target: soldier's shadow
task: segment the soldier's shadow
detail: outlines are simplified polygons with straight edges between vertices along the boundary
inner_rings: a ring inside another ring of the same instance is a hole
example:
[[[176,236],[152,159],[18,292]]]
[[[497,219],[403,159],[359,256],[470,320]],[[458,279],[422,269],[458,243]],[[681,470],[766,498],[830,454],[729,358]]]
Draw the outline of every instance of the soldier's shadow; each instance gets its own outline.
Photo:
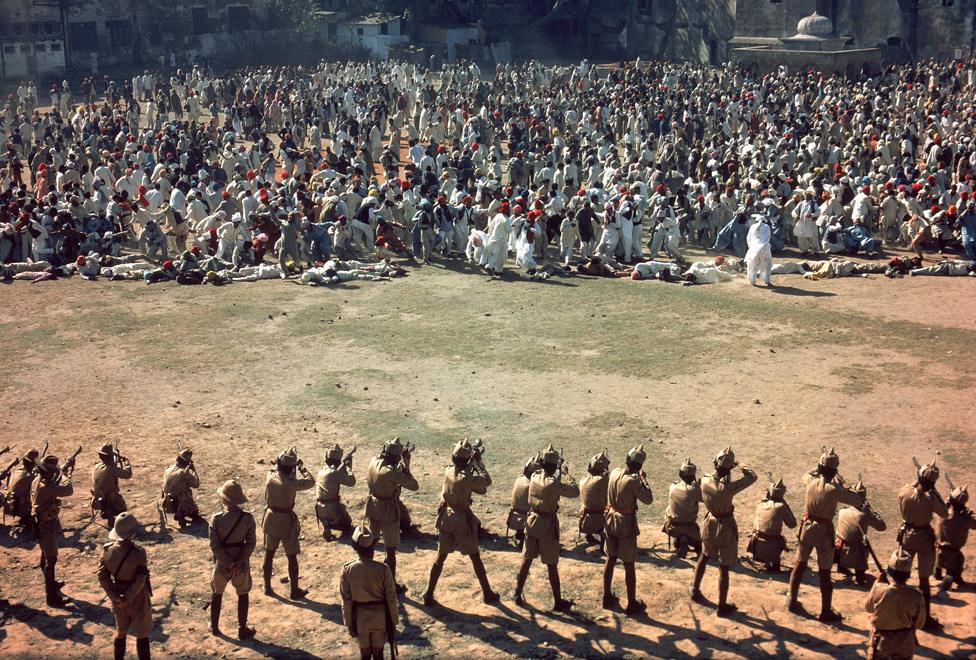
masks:
[[[398,552],[411,553],[420,550],[429,550],[437,548],[437,535],[426,533],[419,530],[414,530],[407,536],[402,536],[401,541],[397,549]]]
[[[10,534],[14,527],[0,527],[0,547],[7,548],[30,547],[33,543],[32,535],[29,531],[21,529],[15,534]]]
[[[53,615],[43,610],[39,610],[22,603],[9,604],[6,610],[7,616],[32,628],[42,635],[50,639],[61,641],[69,640],[82,644],[90,644],[94,638],[92,634],[85,631],[84,626],[86,622],[86,617],[73,617],[71,610],[62,610],[63,614]]]
[[[341,606],[338,604],[330,604],[313,600],[308,598],[297,600],[292,600],[285,597],[274,592],[270,597],[279,602],[288,605],[311,611],[316,613],[323,619],[341,626],[344,622],[342,617]]]
[[[255,638],[248,640],[241,640],[221,634],[222,638],[237,647],[251,650],[262,657],[277,658],[314,659],[320,657],[300,649],[282,646],[269,641],[265,641]]]

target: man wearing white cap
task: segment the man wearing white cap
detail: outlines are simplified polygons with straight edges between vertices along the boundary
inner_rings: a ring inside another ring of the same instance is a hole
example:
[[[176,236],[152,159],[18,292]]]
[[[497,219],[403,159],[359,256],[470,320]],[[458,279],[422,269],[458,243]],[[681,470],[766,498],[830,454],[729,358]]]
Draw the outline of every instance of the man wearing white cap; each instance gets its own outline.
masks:
[[[398,606],[394,576],[388,565],[373,559],[377,539],[367,527],[357,526],[352,533],[352,543],[360,559],[344,564],[339,583],[339,590],[342,602],[343,620],[351,636],[357,639],[362,659],[382,660],[384,645],[388,642],[391,647],[391,656],[395,657],[396,651],[395,634],[398,621]]]
[[[213,514],[210,522],[209,537],[214,563],[211,576],[212,599],[210,605],[211,633],[220,636],[219,621],[223,595],[228,583],[232,584],[238,596],[238,639],[247,639],[255,636],[255,629],[247,626],[249,603],[249,593],[252,587],[250,567],[250,558],[256,546],[256,524],[253,515],[240,507],[248,501],[240,484],[234,480],[229,480],[217,491],[224,511]]]
[[[151,589],[146,551],[132,540],[141,529],[139,522],[131,513],[122,512],[117,517],[109,536],[112,542],[103,546],[98,573],[98,580],[107,597],[111,600],[116,622],[116,633],[114,645],[114,658],[119,659],[125,657],[126,639],[130,631],[135,635],[138,658],[144,660],[150,658],[149,637],[153,627],[151,607]]]

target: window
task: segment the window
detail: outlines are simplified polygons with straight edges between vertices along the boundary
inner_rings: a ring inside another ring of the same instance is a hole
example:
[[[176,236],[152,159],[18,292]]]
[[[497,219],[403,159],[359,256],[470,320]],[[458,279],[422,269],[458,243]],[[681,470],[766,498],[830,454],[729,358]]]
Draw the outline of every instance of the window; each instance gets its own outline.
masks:
[[[53,52],[59,52],[62,50],[62,46],[61,42],[52,42],[50,45],[50,51]]]
[[[356,30],[357,36],[362,37],[364,34],[364,29],[362,28],[357,28]]]
[[[20,53],[23,54],[29,54],[31,51],[31,45],[29,44],[22,44],[20,47]]]
[[[96,26],[95,22],[80,22],[69,24],[69,31],[71,46],[76,49],[85,50],[96,50],[98,43]]]
[[[46,44],[42,43],[35,43],[34,46],[35,52],[40,53],[46,52]]]
[[[653,12],[653,0],[638,0],[638,12],[642,14],[648,15]]]
[[[193,34],[203,34],[211,32],[210,25],[208,8],[204,6],[193,6],[191,10],[192,28]]]
[[[106,20],[106,28],[109,34],[109,40],[112,47],[121,47],[130,45],[131,41],[131,25],[129,19],[115,19],[113,20]]]
[[[3,49],[4,53],[9,55],[13,55],[16,54],[16,47],[12,45],[5,45]]]
[[[385,22],[380,24],[380,34],[383,35],[388,35],[389,33],[389,24]]]
[[[228,5],[227,9],[228,19],[228,30],[233,31],[249,30],[251,26],[250,8],[245,5]]]
[[[338,27],[336,23],[329,23],[327,29],[327,34],[328,38],[333,39],[337,38],[337,27]]]

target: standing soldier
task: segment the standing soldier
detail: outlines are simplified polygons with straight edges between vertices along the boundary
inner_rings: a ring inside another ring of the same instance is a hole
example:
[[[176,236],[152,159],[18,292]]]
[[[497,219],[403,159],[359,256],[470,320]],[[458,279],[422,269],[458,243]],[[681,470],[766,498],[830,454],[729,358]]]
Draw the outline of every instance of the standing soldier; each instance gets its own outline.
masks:
[[[581,480],[579,485],[580,489],[579,533],[585,535],[586,541],[591,544],[599,544],[602,550],[604,542],[604,516],[607,505],[608,471],[610,461],[605,448],[601,453],[592,458],[587,469],[588,475]]]
[[[296,492],[312,488],[316,483],[297,456],[297,451],[294,447],[278,455],[276,466],[267,476],[265,489],[266,509],[263,524],[265,555],[263,566],[264,591],[266,595],[272,595],[271,579],[274,556],[279,545],[283,545],[287,559],[291,600],[300,600],[309,592],[299,587],[299,572],[298,555],[300,551],[300,521],[294,510]]]
[[[15,516],[18,520],[18,524],[25,530],[30,528],[31,520],[31,486],[38,472],[38,467],[36,463],[39,454],[38,450],[31,450],[11,467],[9,486],[3,498],[4,515]]]
[[[183,529],[187,524],[186,518],[189,517],[191,523],[206,521],[200,516],[198,507],[194,500],[192,490],[199,487],[200,483],[192,458],[192,451],[188,449],[181,449],[174,464],[164,470],[162,493],[163,501],[163,510],[167,513],[174,514],[179,527]]]
[[[925,602],[918,590],[907,585],[912,565],[911,557],[898,548],[893,555],[887,567],[887,574],[895,584],[890,584],[884,573],[879,576],[865,602],[865,610],[871,614],[872,629],[868,643],[867,660],[887,658],[912,658],[914,654],[917,630],[923,627],[926,621]]]
[[[948,517],[940,521],[939,534],[938,558],[936,572],[936,578],[941,579],[943,570],[948,574],[944,586],[947,590],[954,581],[960,589],[966,586],[962,576],[965,560],[962,550],[966,544],[969,530],[976,529],[976,521],[971,510],[966,507],[968,500],[968,489],[965,485],[960,488],[955,488],[951,491],[948,501]]]
[[[396,550],[400,540],[400,494],[402,487],[415,492],[420,486],[410,471],[411,447],[405,447],[396,436],[392,441],[384,443],[380,455],[370,461],[367,472],[367,483],[369,494],[366,503],[365,514],[370,530],[374,537],[382,537],[387,554],[386,561],[394,578],[396,577]],[[405,591],[405,586],[397,584],[396,588],[400,592]]]
[[[781,558],[782,552],[786,550],[787,544],[782,532],[784,526],[790,529],[797,527],[795,515],[784,499],[787,489],[782,479],[775,483],[771,483],[764,498],[757,506],[754,519],[754,529],[747,549],[753,556],[754,560],[763,564],[766,571],[772,573],[780,573]]]
[[[127,636],[130,631],[135,635],[138,659],[145,660],[150,657],[149,636],[153,627],[151,607],[151,588],[146,551],[132,540],[141,528],[137,519],[129,512],[122,512],[115,518],[115,524],[109,534],[111,541],[103,547],[98,573],[98,580],[107,597],[111,600],[116,623],[116,634],[114,644],[114,658],[120,659],[125,657]]]
[[[650,504],[653,500],[652,491],[646,481],[643,465],[646,459],[646,453],[641,445],[631,449],[626,456],[625,467],[615,468],[610,474],[608,484],[608,505],[605,516],[607,555],[603,576],[603,609],[619,609],[619,598],[612,593],[613,572],[618,559],[623,562],[628,603],[625,612],[629,615],[635,615],[646,611],[646,604],[636,598],[636,571],[635,567],[639,530],[636,515],[639,503]]]
[[[919,466],[915,483],[905,485],[898,494],[898,500],[903,522],[898,534],[898,542],[902,550],[914,561],[917,556],[917,568],[919,579],[919,587],[925,602],[925,630],[936,631],[942,628],[942,624],[931,615],[931,589],[929,579],[934,570],[936,555],[936,537],[932,525],[932,517],[946,518],[948,512],[946,504],[935,487],[940,475],[939,468],[933,463]]]
[[[360,559],[344,564],[341,574],[339,588],[342,604],[343,620],[351,636],[357,639],[363,660],[373,659],[382,660],[384,645],[388,642],[391,647],[391,657],[396,658],[395,630],[399,619],[395,579],[389,565],[373,560],[376,540],[369,528],[357,526],[352,533],[352,542]]]
[[[835,546],[835,537],[833,519],[839,502],[859,507],[863,499],[860,494],[845,487],[837,477],[840,459],[832,448],[821,455],[817,468],[807,476],[807,484],[805,498],[805,511],[800,523],[795,564],[790,576],[788,603],[788,610],[795,614],[807,616],[806,610],[798,600],[798,593],[810,556],[816,551],[822,605],[819,620],[825,623],[834,623],[842,620],[842,616],[832,608],[832,597],[833,587],[831,576]]]
[[[433,596],[447,556],[455,550],[469,556],[483,593],[483,603],[496,603],[499,599],[498,594],[491,589],[478,544],[478,531],[481,523],[471,510],[472,493],[484,495],[492,481],[482,461],[483,445],[480,440],[473,445],[466,438],[455,445],[452,457],[452,465],[446,468],[436,526],[439,532],[437,557],[431,569],[428,585],[423,597],[424,604],[429,607],[439,605]]]
[[[127,505],[119,490],[119,479],[128,480],[132,475],[132,469],[128,459],[116,453],[112,443],[107,443],[98,452],[99,462],[94,465],[92,472],[91,506],[93,511],[99,511],[102,519],[106,520],[109,530],[113,527],[116,516],[127,510]]]
[[[341,500],[340,491],[342,486],[353,487],[356,483],[356,478],[351,469],[353,453],[355,449],[344,456],[340,446],[336,444],[327,451],[325,466],[319,472],[316,479],[316,515],[323,528],[322,535],[327,542],[333,540],[332,533],[333,528],[343,533],[351,532],[352,528],[350,515]]]
[[[508,529],[514,530],[514,537],[520,550],[524,544],[526,519],[530,510],[528,496],[531,476],[537,471],[541,469],[541,458],[537,455],[529,459],[524,466],[522,474],[517,477],[514,483],[512,493],[512,502],[506,524]]]
[[[209,528],[209,538],[214,564],[211,577],[212,597],[210,608],[211,625],[210,630],[213,635],[220,635],[219,622],[223,594],[229,582],[235,588],[237,596],[238,639],[249,639],[255,635],[255,629],[247,626],[249,603],[249,593],[252,587],[252,579],[250,569],[250,559],[256,546],[256,523],[252,514],[240,508],[247,500],[240,483],[229,479],[218,491],[223,511],[213,514]]]
[[[541,469],[531,476],[528,495],[530,511],[526,519],[526,537],[524,542],[522,563],[518,572],[514,597],[515,604],[524,606],[523,589],[533,560],[538,556],[546,566],[554,600],[554,610],[564,612],[571,610],[574,601],[562,598],[558,568],[560,545],[559,537],[558,504],[561,497],[575,498],[579,496],[579,489],[575,481],[570,475],[560,453],[550,444],[541,456]]]
[[[697,518],[702,497],[700,482],[697,478],[697,466],[687,458],[679,469],[679,480],[670,485],[668,493],[668,504],[665,515],[665,524],[661,531],[674,539],[677,557],[684,559],[690,547],[700,556],[702,550],[701,533]]]
[[[51,607],[64,607],[67,598],[59,591],[64,582],[58,582],[55,578],[55,568],[58,557],[58,544],[63,535],[59,517],[60,509],[60,498],[67,497],[73,494],[73,486],[70,479],[74,464],[73,457],[63,467],[59,467],[57,457],[47,454],[38,467],[38,475],[32,483],[30,496],[31,508],[35,533],[41,553],[40,565],[44,578],[47,605]]]
[[[847,574],[854,569],[856,584],[863,585],[870,584],[867,573],[869,553],[868,549],[867,534],[870,527],[880,532],[886,531],[886,523],[870,506],[866,497],[866,488],[860,478],[852,490],[864,498],[860,507],[845,507],[839,511],[838,516],[835,547],[837,548],[836,556],[839,569]]]
[[[757,474],[744,466],[740,468],[743,475],[734,482],[731,478],[731,471],[737,464],[733,451],[728,447],[714,459],[715,472],[702,478],[701,489],[703,502],[707,510],[703,538],[704,551],[699,558],[696,566],[693,585],[690,590],[693,601],[703,602],[700,586],[709,558],[718,558],[720,572],[719,589],[719,603],[716,614],[720,617],[728,617],[738,609],[728,599],[730,566],[738,560],[738,529],[734,514],[733,498],[757,481]]]

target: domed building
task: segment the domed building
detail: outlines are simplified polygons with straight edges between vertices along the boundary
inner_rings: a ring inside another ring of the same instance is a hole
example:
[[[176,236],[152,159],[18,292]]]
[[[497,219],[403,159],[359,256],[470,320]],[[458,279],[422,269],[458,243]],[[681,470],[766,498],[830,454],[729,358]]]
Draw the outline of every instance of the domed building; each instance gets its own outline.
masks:
[[[835,34],[833,23],[829,18],[814,11],[814,13],[801,19],[797,24],[796,33],[790,37],[780,39],[784,47],[789,50],[835,51],[843,49],[845,44],[848,39],[844,37],[839,37]]]

